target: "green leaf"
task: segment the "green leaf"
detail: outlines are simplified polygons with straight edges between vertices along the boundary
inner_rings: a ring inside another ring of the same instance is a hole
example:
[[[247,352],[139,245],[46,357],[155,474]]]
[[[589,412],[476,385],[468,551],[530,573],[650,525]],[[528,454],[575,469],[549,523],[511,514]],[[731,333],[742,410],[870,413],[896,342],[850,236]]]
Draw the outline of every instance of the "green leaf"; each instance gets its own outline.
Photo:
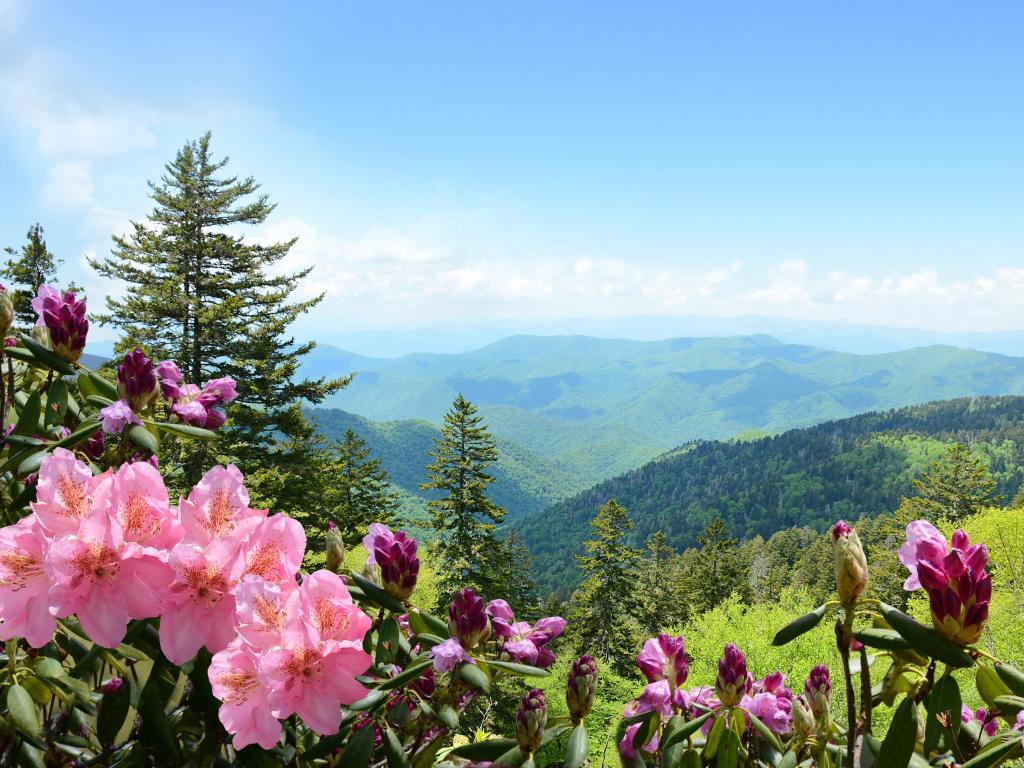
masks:
[[[390,595],[375,584],[358,573],[353,573],[349,576],[371,601],[393,613],[402,614],[407,612],[406,606]]]
[[[748,712],[747,714],[753,726],[761,736],[772,748],[781,753],[783,751],[783,747],[777,735],[769,729],[767,725],[752,713]]]
[[[701,768],[701,764],[700,755],[698,751],[694,749],[689,749],[683,753],[679,768]]]
[[[159,450],[159,445],[156,437],[145,426],[139,425],[132,425],[128,431],[128,438],[139,447],[153,454],[158,454]]]
[[[486,673],[477,664],[462,664],[459,671],[462,679],[470,686],[486,693],[490,691],[490,681]]]
[[[431,660],[428,658],[415,660],[401,672],[393,677],[383,681],[377,685],[377,690],[384,691],[400,687],[420,677],[431,664]],[[353,703],[352,708],[354,709],[356,705]]]
[[[979,664],[976,671],[975,680],[976,687],[985,704],[990,708],[995,707],[995,699],[1000,696],[1008,695],[1012,693],[1011,689],[1004,683],[996,670],[990,666]]]
[[[451,750],[448,754],[472,761],[494,761],[516,746],[516,739],[501,738],[469,743]]]
[[[496,660],[489,660],[487,663],[489,667],[499,669],[521,677],[546,677],[551,675],[549,671],[534,666],[513,662]]]
[[[116,384],[113,383],[96,373],[89,373],[87,377],[98,395],[105,397],[112,401],[119,399],[119,396]]]
[[[518,746],[515,746],[494,760],[492,764],[492,768],[516,768],[523,765],[529,757],[529,755],[521,751]]]
[[[1021,750],[1020,735],[1014,734],[1004,741],[994,740],[990,742],[971,759],[961,765],[960,768],[991,768],[1019,755],[1012,754]]]
[[[588,751],[588,745],[587,732],[585,726],[581,723],[575,727],[570,734],[565,751],[564,768],[583,768],[587,759]]]
[[[1009,688],[1011,692],[1017,696],[1024,697],[1024,673],[1009,665],[998,662],[995,666],[995,671],[1002,682]]]
[[[670,746],[682,742],[698,731],[708,720],[714,716],[715,712],[709,712],[695,719],[686,722],[667,737],[663,747]]]
[[[794,752],[786,752],[775,766],[775,768],[796,768],[797,762],[797,754]]]
[[[21,362],[29,364],[38,364],[38,362],[31,352],[22,347],[12,347],[3,349],[3,356],[12,358]]]
[[[956,680],[950,676],[944,676],[937,681],[925,702],[927,712],[924,746],[925,754],[929,754],[938,746],[943,735],[952,729],[953,735],[960,730],[962,701],[960,691]],[[941,724],[940,718],[946,720],[948,727]]]
[[[372,689],[366,696],[350,705],[349,709],[356,712],[369,711],[387,699],[387,690],[382,685],[376,689]]]
[[[411,627],[416,634],[425,635],[435,635],[443,639],[447,639],[450,635],[450,631],[447,623],[443,620],[431,614],[415,610],[410,610],[408,616]]]
[[[52,382],[47,394],[47,401],[45,415],[45,425],[50,426],[63,424],[68,408],[69,394],[67,384],[63,378],[59,378]]]
[[[735,732],[731,729],[724,731],[722,739],[717,751],[716,768],[735,768],[739,764],[740,750],[740,742]]]
[[[54,443],[54,447],[70,448],[74,447],[87,440],[99,429],[101,425],[99,421],[87,421],[65,437]]]
[[[42,463],[49,454],[44,450],[38,450],[25,458],[18,466],[17,474],[20,476],[26,476],[37,472],[40,468]]]
[[[906,768],[914,751],[917,738],[918,727],[915,710],[915,703],[910,698],[904,698],[898,707],[883,742],[875,764],[876,768]]]
[[[826,609],[824,605],[816,608],[812,611],[794,620],[778,631],[772,642],[774,646],[781,646],[786,644],[814,628],[819,624],[824,615]]]
[[[866,646],[883,650],[902,651],[910,647],[907,641],[898,633],[892,630],[875,628],[857,630],[853,633],[855,638]]]
[[[368,724],[355,732],[339,764],[351,768],[367,768],[372,757],[374,742],[374,728]]]
[[[155,425],[161,432],[173,434],[182,437],[193,439],[208,441],[217,439],[218,435],[213,431],[198,427],[186,424],[166,422],[160,422]]]
[[[716,718],[708,735],[705,743],[704,754],[705,758],[711,758],[715,756],[723,735],[726,730],[725,716]]]
[[[398,737],[391,728],[385,728],[383,739],[388,768],[410,768],[411,764]]]
[[[997,696],[994,701],[995,705],[1002,712],[1014,716],[1019,712],[1024,710],[1024,697],[1020,697],[1011,695],[1005,695],[1003,696]]]
[[[931,629],[926,627],[895,608],[881,602],[880,609],[886,621],[915,649],[928,656],[955,667],[967,668],[973,665],[973,660],[962,648]]]
[[[39,657],[33,668],[35,675],[43,679],[50,680],[59,680],[65,677],[67,673],[63,665],[56,659],[49,657]]]
[[[27,334],[20,333],[20,342],[33,356],[37,360],[45,366],[57,371],[63,375],[74,375],[75,371],[73,366],[61,358],[55,353],[40,344]]]
[[[13,433],[5,438],[5,442],[12,445],[24,447],[37,447],[45,445],[46,441],[36,437],[16,434]]]
[[[90,404],[99,409],[105,408],[113,403],[114,401],[99,395],[90,395],[86,397],[86,401]]]
[[[437,720],[451,730],[456,730],[459,725],[459,718],[457,710],[450,704],[445,703],[435,713]]]
[[[18,420],[12,434],[17,435],[31,436],[40,432],[41,399],[39,392],[34,392],[27,400],[24,406],[20,409]]]
[[[116,695],[107,694],[103,695],[98,707],[96,730],[100,743],[105,747],[110,747],[124,723],[127,717],[130,705],[129,690],[127,684]]]
[[[35,737],[41,733],[41,725],[37,708],[28,691],[16,682],[8,688],[6,700],[7,707],[10,718],[20,731],[30,736]]]

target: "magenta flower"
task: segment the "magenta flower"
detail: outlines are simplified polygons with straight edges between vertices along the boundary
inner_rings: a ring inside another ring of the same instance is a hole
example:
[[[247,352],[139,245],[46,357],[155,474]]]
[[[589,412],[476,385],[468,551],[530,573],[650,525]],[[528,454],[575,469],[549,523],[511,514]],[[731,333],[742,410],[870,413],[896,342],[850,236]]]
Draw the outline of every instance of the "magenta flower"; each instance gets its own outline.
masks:
[[[252,744],[257,744],[264,749],[271,749],[280,741],[281,725],[278,719],[272,714],[268,699],[269,692],[259,677],[257,669],[258,659],[255,652],[239,637],[227,647],[213,656],[208,673],[214,696],[222,702],[219,711],[219,719],[226,730],[233,735],[233,744],[237,750]]]
[[[510,638],[513,634],[512,625],[514,622],[514,614],[507,601],[500,599],[490,600],[485,609],[485,610],[491,622],[492,630],[494,637],[498,639]]]
[[[84,300],[78,300],[70,290],[62,294],[51,286],[43,285],[38,288],[37,297],[31,300],[31,305],[38,315],[36,326],[45,326],[48,330],[53,351],[65,361],[74,362],[80,358],[85,346],[89,325],[86,315],[86,305]]]
[[[50,613],[48,596],[50,584],[43,567],[45,538],[36,516],[30,515],[14,524],[0,529],[0,641],[23,636],[32,647],[39,649],[52,639],[56,628],[56,621]]]
[[[805,683],[804,689],[808,703],[815,718],[820,719],[829,714],[832,697],[832,690],[829,670],[826,665],[820,664],[813,667]]]
[[[266,516],[266,510],[249,509],[249,497],[241,472],[233,465],[212,467],[190,492],[188,498],[180,501],[180,516],[187,541],[203,544],[213,540],[227,537],[242,538],[255,528]]]
[[[658,637],[647,640],[636,659],[637,665],[649,682],[668,680],[670,687],[674,688],[684,683],[688,675],[689,668],[683,637],[672,637],[662,632]]]
[[[520,749],[529,754],[536,752],[540,747],[547,721],[548,711],[548,705],[545,695],[538,689],[533,689],[525,694],[516,715],[516,739]]]
[[[481,643],[486,641],[490,634],[490,622],[486,612],[483,599],[470,588],[465,588],[456,593],[449,606],[448,617],[448,624],[451,635],[459,640],[465,649],[471,649]]]
[[[1015,724],[1012,726],[1013,730],[1020,731],[1024,731],[1024,710],[1022,710],[1017,713],[1015,720]],[[1022,746],[1024,746],[1024,735],[1022,735],[1021,740]]]
[[[138,412],[144,410],[157,396],[158,379],[152,362],[138,347],[125,355],[117,370],[118,385],[117,386],[120,399],[128,403],[132,410]]]
[[[313,730],[322,735],[336,733],[341,720],[341,706],[351,704],[366,695],[367,689],[354,679],[369,668],[372,658],[362,650],[359,641],[323,641],[315,627],[304,621],[292,621],[282,633],[280,645],[264,653],[260,662],[260,673],[270,689],[268,700],[273,715],[281,720],[295,713]]]
[[[52,583],[50,594],[51,610],[57,618],[76,614],[83,628],[94,642],[104,647],[113,648],[122,642],[129,620],[160,616],[165,587],[171,580],[172,572],[166,563],[137,544],[124,542],[118,526],[105,516],[91,516],[83,519],[78,532],[55,541],[44,556],[44,568]]]
[[[449,672],[456,668],[460,663],[476,663],[468,655],[463,647],[456,638],[449,638],[431,649],[430,654],[433,660],[433,668],[438,672]]]
[[[790,731],[792,719],[792,698],[767,692],[758,692],[746,697],[741,701],[741,706],[759,719],[773,732],[780,735],[785,735]]]
[[[203,393],[207,395],[213,395],[216,399],[216,403],[222,403],[226,404],[234,401],[237,397],[236,384],[235,380],[229,377],[223,377],[216,379],[210,380],[203,385]]]
[[[166,360],[157,363],[154,369],[156,375],[159,380],[163,397],[167,400],[173,401],[179,398],[181,394],[179,385],[183,380],[183,376],[176,362],[170,360]]]
[[[124,400],[119,400],[101,409],[99,413],[103,432],[109,434],[121,434],[125,429],[134,424],[142,424],[141,420],[138,418],[128,402]]]
[[[216,429],[223,425],[225,418],[224,414],[216,409],[217,405],[230,402],[236,398],[235,381],[227,377],[209,381],[201,388],[194,384],[173,385],[177,391],[171,410],[173,415],[179,420],[185,423],[209,429]]]
[[[974,711],[962,703],[961,721],[964,723],[976,722],[984,734],[990,737],[995,735],[998,729],[998,719],[990,714],[986,708],[980,708]]]
[[[62,448],[57,448],[41,463],[36,490],[36,501],[31,504],[31,508],[39,520],[46,533],[52,536],[60,536],[77,531],[82,519],[93,513],[94,495],[98,486],[110,479],[110,471],[94,478],[88,465],[78,460],[72,452]]]
[[[408,536],[403,529],[393,533],[387,526],[380,524],[371,524],[363,542],[369,553],[367,562],[371,565],[375,564],[379,570],[381,586],[391,595],[400,600],[405,600],[412,594],[417,581],[420,563],[417,554],[418,543],[415,539]]]
[[[229,574],[237,556],[235,542],[216,540],[204,546],[187,543],[177,544],[168,558],[174,574],[166,591],[160,625],[160,647],[171,662],[180,665],[193,658],[203,645],[212,653],[216,653],[228,646],[235,636],[235,604],[231,592],[232,585]]]
[[[592,656],[585,654],[575,661],[571,666],[568,677],[566,695],[567,707],[571,717],[573,724],[579,724],[590,712],[592,708],[597,685],[597,664]]]
[[[984,545],[971,545],[967,535],[961,530],[955,531],[947,547],[945,539],[927,521],[916,521],[907,526],[907,542],[900,550],[900,559],[911,571],[913,579],[907,579],[908,584],[919,583],[928,594],[933,623],[937,631],[959,644],[967,645],[977,641],[987,620],[992,590],[991,576],[985,571],[989,555]]]
[[[752,688],[752,678],[747,669],[745,657],[736,645],[729,643],[725,646],[723,657],[719,662],[718,673],[716,680],[716,692],[721,703],[725,706],[734,706],[739,703],[743,696],[750,692]]]

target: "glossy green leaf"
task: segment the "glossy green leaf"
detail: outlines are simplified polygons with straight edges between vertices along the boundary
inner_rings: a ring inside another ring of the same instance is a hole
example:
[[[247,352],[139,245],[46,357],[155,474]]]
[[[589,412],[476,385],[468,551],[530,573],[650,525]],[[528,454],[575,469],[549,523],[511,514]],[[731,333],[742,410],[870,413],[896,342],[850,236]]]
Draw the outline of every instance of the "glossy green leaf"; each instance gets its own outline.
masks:
[[[995,666],[995,671],[998,676],[1014,695],[1024,697],[1024,673],[1007,664],[997,663]]]
[[[705,743],[704,754],[705,758],[711,758],[715,757],[718,747],[726,730],[726,723],[724,717],[718,717],[715,720],[709,732]]]
[[[497,660],[489,660],[487,663],[489,667],[505,671],[517,676],[526,677],[546,677],[550,675],[549,671],[534,666],[513,662]]]
[[[564,760],[564,768],[583,768],[586,762],[588,753],[588,741],[587,732],[585,727],[582,723],[574,727],[567,742]]]
[[[407,612],[406,606],[390,595],[378,586],[358,573],[353,573],[349,576],[371,601],[393,613],[399,614],[403,614]]]
[[[914,701],[905,697],[897,708],[887,733],[883,741],[875,764],[876,768],[906,768],[914,751],[917,738],[918,728]]]
[[[13,433],[5,438],[4,442],[13,446],[33,448],[45,445],[46,441],[36,437],[32,436],[16,434]]]
[[[63,378],[59,378],[52,382],[48,391],[44,420],[46,425],[50,426],[63,424],[68,411],[69,394],[67,385]]]
[[[781,758],[778,763],[775,764],[775,768],[796,768],[797,764],[797,754],[794,752],[786,752]]]
[[[716,754],[716,768],[737,768],[740,758],[740,741],[735,732],[731,729],[724,732]]]
[[[377,690],[385,691],[400,687],[419,678],[431,665],[431,660],[428,658],[415,660],[400,673],[384,681],[377,685]],[[357,706],[353,703],[352,707],[353,709]]]
[[[411,764],[398,737],[393,730],[389,728],[384,729],[383,739],[388,768],[410,768]]]
[[[1009,695],[997,696],[994,701],[995,705],[1000,711],[1009,715],[1014,716],[1019,712],[1024,710],[1024,697]]]
[[[28,691],[22,686],[16,683],[10,686],[7,691],[6,704],[10,718],[20,731],[32,737],[38,736],[41,730],[41,725],[37,707]]]
[[[187,438],[207,441],[217,439],[217,434],[210,430],[186,424],[166,422],[160,422],[155,425],[161,432],[168,433]]]
[[[700,730],[705,723],[714,716],[715,712],[710,712],[688,721],[683,724],[666,737],[665,746],[670,746],[686,740],[693,734]]]
[[[772,731],[768,727],[765,723],[752,713],[747,713],[751,723],[765,741],[777,752],[783,752],[783,747],[778,736]]]
[[[451,750],[450,755],[473,761],[494,761],[517,745],[515,739],[503,738],[483,741],[473,742],[463,745]]]
[[[429,635],[434,635],[446,640],[450,635],[450,631],[447,623],[443,620],[431,614],[416,610],[411,610],[408,615],[411,628],[416,634]]]
[[[797,618],[778,631],[773,640],[773,645],[778,646],[784,645],[814,628],[819,624],[825,613],[825,606],[823,605],[816,608],[812,611]]]
[[[530,756],[520,750],[518,746],[514,746],[506,752],[495,759],[492,763],[492,768],[516,768],[524,765]]]
[[[68,435],[60,440],[54,443],[54,447],[72,448],[88,440],[101,426],[99,421],[87,421],[78,427]]]
[[[694,749],[687,749],[682,755],[679,768],[701,768],[701,764],[700,755],[698,751]]]
[[[370,725],[366,725],[355,732],[349,742],[348,746],[339,764],[351,768],[367,768],[371,761],[374,745],[374,728]]]
[[[32,668],[35,675],[43,679],[50,680],[59,680],[66,677],[67,672],[63,665],[56,659],[49,657],[39,657]]]
[[[89,395],[86,399],[88,403],[96,408],[101,409],[105,408],[113,403],[114,401],[99,395]]]
[[[129,712],[130,702],[128,686],[126,686],[116,694],[104,694],[100,702],[98,708],[96,727],[97,736],[103,746],[108,747],[113,743],[118,733],[123,726]]]
[[[982,699],[989,708],[995,707],[995,699],[1000,696],[1011,695],[1012,691],[1002,680],[996,670],[991,666],[979,664],[976,671],[975,680],[975,685]]]
[[[18,466],[17,474],[23,477],[35,473],[39,470],[44,459],[49,455],[47,451],[43,450],[38,450],[26,457]]]
[[[468,663],[460,665],[460,677],[471,687],[486,692],[490,692],[490,680],[485,672],[477,665]]]
[[[119,396],[116,385],[98,374],[89,372],[88,377],[90,382],[98,395],[105,397],[112,401],[119,399]]]
[[[25,405],[20,408],[16,425],[12,433],[14,435],[32,436],[39,433],[40,429],[41,403],[41,398],[39,392],[34,392],[27,399]]]
[[[962,701],[959,687],[955,679],[950,676],[944,676],[935,683],[925,702],[926,708],[926,724],[924,746],[927,755],[937,748],[943,736],[951,730],[954,734],[960,730]]]
[[[128,430],[128,438],[137,446],[153,454],[158,454],[159,450],[159,445],[156,437],[144,425],[132,425]]]
[[[992,768],[997,765],[1001,765],[1006,761],[1020,756],[1021,748],[1020,735],[1014,734],[999,740],[994,740],[981,749],[974,757],[962,764],[959,768]]]
[[[361,699],[350,705],[349,709],[355,712],[369,711],[385,701],[388,695],[386,690],[382,684],[375,689],[371,689],[369,693]],[[398,683],[395,687],[402,684]],[[392,678],[393,681],[398,678]]]
[[[450,704],[444,704],[435,712],[437,720],[451,730],[456,730],[459,725],[459,716],[457,710]]]
[[[27,334],[22,333],[20,336],[20,342],[33,356],[37,360],[43,365],[56,371],[63,375],[74,375],[75,371],[73,366],[61,358],[51,350],[41,345],[37,341]]]
[[[921,624],[895,608],[881,602],[880,609],[884,618],[913,648],[922,653],[952,666],[965,668],[973,665],[973,660],[962,648],[933,630]]]
[[[884,650],[901,651],[910,647],[907,641],[898,633],[892,630],[877,628],[870,628],[854,631],[854,637],[865,646]]]

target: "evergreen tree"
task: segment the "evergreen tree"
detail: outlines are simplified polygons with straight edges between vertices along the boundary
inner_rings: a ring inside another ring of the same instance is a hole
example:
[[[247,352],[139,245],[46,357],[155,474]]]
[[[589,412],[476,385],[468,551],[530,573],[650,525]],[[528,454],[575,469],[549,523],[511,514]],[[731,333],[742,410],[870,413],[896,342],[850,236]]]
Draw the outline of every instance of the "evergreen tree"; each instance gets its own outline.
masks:
[[[1000,505],[1006,498],[996,493],[996,482],[983,462],[971,454],[969,448],[961,442],[955,442],[942,459],[931,462],[929,470],[912,482],[917,494],[910,498],[903,497],[899,509],[901,515],[913,519],[926,519],[934,522],[941,519],[957,522],[986,508]]]
[[[687,608],[678,555],[668,543],[666,535],[660,530],[649,536],[642,556],[641,573],[642,592],[645,600],[644,627],[647,634],[656,634],[666,627],[682,623],[686,620]]]
[[[122,298],[107,297],[107,312],[97,319],[122,331],[118,351],[140,346],[156,359],[176,359],[188,381],[198,384],[213,377],[232,376],[238,383],[238,400],[228,408],[229,424],[217,448],[252,478],[254,496],[265,504],[287,503],[273,488],[282,484],[276,474],[298,471],[310,456],[307,422],[298,403],[318,403],[349,380],[301,379],[296,373],[301,360],[315,346],[315,342],[297,343],[287,333],[292,321],[322,300],[322,295],[302,301],[290,300],[299,282],[310,270],[279,274],[273,268],[289,252],[296,240],[266,245],[248,242],[236,233],[240,226],[262,224],[275,208],[253,179],[220,174],[229,160],[211,157],[209,133],[181,148],[158,183],[149,183],[155,206],[146,223],[135,223],[128,237],[115,237],[111,256],[89,261],[102,276],[126,281],[128,289]],[[183,457],[185,483],[194,482],[206,461],[203,455]],[[280,450],[291,439],[305,446],[297,452]]]
[[[698,536],[699,555],[690,572],[690,588],[695,610],[702,612],[712,609],[736,591],[743,597],[749,598],[750,589],[749,578],[743,569],[738,550],[738,541],[730,536],[729,528],[721,517],[715,517],[705,528],[703,534]]]
[[[504,559],[499,554],[499,544],[495,531],[506,512],[489,500],[485,492],[494,479],[486,470],[498,459],[496,446],[475,406],[459,394],[444,419],[441,436],[435,439],[435,450],[430,453],[434,460],[427,468],[428,480],[421,489],[440,491],[443,495],[428,502],[435,538],[430,552],[439,574],[438,607],[444,608],[457,590],[467,586],[488,597],[503,593],[502,574]]]
[[[381,458],[371,458],[371,451],[352,429],[348,429],[341,440],[336,441],[337,456],[329,480],[330,493],[329,500],[334,520],[338,526],[344,540],[348,544],[358,541],[366,532],[370,523],[380,523],[390,526],[394,525],[395,515],[398,508],[398,496],[388,481],[388,473],[381,467]]]
[[[493,567],[500,581],[500,596],[509,603],[517,618],[532,619],[554,614],[539,614],[536,584],[531,577],[532,569],[532,555],[517,530],[510,529],[504,539],[498,541]]]
[[[4,249],[12,258],[8,259],[0,270],[0,274],[11,283],[8,287],[15,310],[15,324],[26,331],[35,324],[36,314],[30,303],[41,285],[50,284],[68,290],[79,290],[75,285],[60,286],[57,277],[57,270],[64,261],[57,257],[49,250],[45,241],[43,227],[37,223],[30,227],[26,235],[27,242],[18,251],[10,247]]]
[[[584,543],[586,554],[576,557],[586,578],[573,595],[570,625],[583,651],[588,652],[612,666],[622,675],[635,674],[634,659],[642,640],[642,627],[636,617],[641,611],[638,598],[638,574],[641,554],[625,542],[633,527],[626,509],[609,499],[591,522],[593,537]]]

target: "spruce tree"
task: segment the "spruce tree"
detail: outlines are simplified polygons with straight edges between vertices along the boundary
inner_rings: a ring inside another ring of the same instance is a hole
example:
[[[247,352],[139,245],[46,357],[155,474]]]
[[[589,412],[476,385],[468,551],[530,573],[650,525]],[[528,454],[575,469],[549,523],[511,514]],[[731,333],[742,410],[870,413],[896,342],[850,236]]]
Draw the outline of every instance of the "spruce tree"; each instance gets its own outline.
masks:
[[[50,284],[65,290],[78,290],[74,285],[61,286],[57,278],[57,270],[64,261],[57,257],[49,250],[45,241],[43,227],[37,223],[30,227],[26,235],[27,242],[17,251],[9,246],[3,250],[13,258],[8,259],[0,270],[0,274],[10,283],[8,287],[15,310],[15,324],[24,330],[30,329],[36,322],[36,312],[31,306],[31,302],[41,285]]]
[[[538,617],[539,611],[536,585],[531,576],[532,570],[532,555],[518,532],[511,528],[503,540],[499,540],[492,562],[495,574],[500,581],[501,597],[509,603],[517,618],[530,619]]]
[[[971,454],[970,449],[960,442],[955,442],[940,460],[932,461],[929,469],[913,480],[916,496],[902,499],[899,509],[900,516],[912,519],[926,519],[934,522],[943,519],[956,523],[987,508],[1000,505],[1006,498],[996,492],[996,482],[983,462]]]
[[[658,530],[648,537],[646,547],[642,555],[641,572],[642,593],[645,599],[644,626],[647,634],[655,634],[668,626],[682,623],[686,617],[687,600],[685,599],[679,565],[679,558],[676,552],[669,544],[665,532]]]
[[[592,538],[585,542],[585,554],[576,557],[585,579],[572,596],[570,626],[582,650],[610,664],[621,674],[635,674],[634,659],[642,639],[642,628],[636,616],[643,610],[638,597],[640,552],[628,545],[626,539],[633,527],[627,510],[610,499],[591,521]]]
[[[393,526],[398,505],[398,496],[388,481],[388,475],[381,465],[381,459],[371,457],[371,451],[352,429],[348,429],[341,440],[335,442],[336,457],[329,481],[329,502],[332,508],[332,515],[346,543],[356,542],[364,535],[371,523],[380,523]]]
[[[716,517],[706,526],[702,535],[698,536],[699,556],[690,574],[691,592],[695,610],[702,612],[714,608],[734,592],[746,595],[750,592],[749,577],[743,570],[738,551],[738,541],[730,536],[729,528],[721,517]]]
[[[260,503],[277,505],[284,500],[272,489],[281,482],[276,474],[294,472],[307,459],[309,451],[287,454],[279,449],[290,440],[306,441],[309,425],[298,403],[316,404],[347,383],[348,379],[303,379],[297,375],[301,359],[316,346],[314,342],[296,343],[287,330],[293,321],[321,301],[322,294],[306,300],[291,300],[292,294],[310,269],[281,274],[273,268],[290,250],[297,240],[271,244],[250,243],[237,233],[240,227],[262,224],[275,208],[254,180],[221,173],[229,160],[212,158],[209,133],[182,146],[158,183],[150,183],[150,195],[155,204],[147,222],[134,222],[128,237],[115,237],[111,256],[89,262],[103,276],[127,282],[123,297],[107,297],[107,311],[96,319],[121,331],[118,352],[140,346],[156,359],[176,359],[187,380],[197,384],[214,377],[231,376],[238,382],[238,400],[228,408],[229,424],[216,448],[252,478],[254,496]],[[207,458],[183,457],[185,482],[194,482]]]
[[[505,515],[505,511],[493,503],[486,495],[487,488],[495,479],[486,471],[498,458],[496,446],[475,406],[459,394],[444,419],[441,436],[435,439],[435,450],[430,453],[434,460],[427,468],[428,480],[420,488],[440,492],[442,497],[431,499],[428,504],[436,537],[431,547],[431,555],[439,574],[438,607],[444,608],[458,589],[469,586],[488,598],[504,592],[502,581],[505,562],[499,554],[499,542],[494,531]]]

